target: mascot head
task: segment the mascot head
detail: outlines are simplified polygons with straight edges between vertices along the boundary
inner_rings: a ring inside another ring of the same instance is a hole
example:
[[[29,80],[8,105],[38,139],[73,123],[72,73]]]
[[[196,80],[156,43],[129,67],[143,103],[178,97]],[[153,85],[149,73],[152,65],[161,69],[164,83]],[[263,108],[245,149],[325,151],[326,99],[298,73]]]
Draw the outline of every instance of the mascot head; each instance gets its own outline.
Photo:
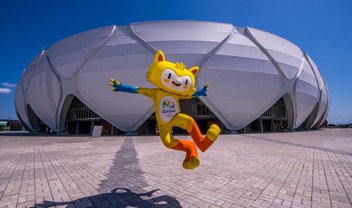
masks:
[[[194,87],[195,82],[195,78],[199,70],[199,66],[194,66],[189,69],[182,63],[175,63],[166,61],[165,56],[161,50],[156,52],[153,63],[151,65],[146,75],[147,80],[157,87],[165,91],[181,95],[189,96],[193,95],[196,89]]]

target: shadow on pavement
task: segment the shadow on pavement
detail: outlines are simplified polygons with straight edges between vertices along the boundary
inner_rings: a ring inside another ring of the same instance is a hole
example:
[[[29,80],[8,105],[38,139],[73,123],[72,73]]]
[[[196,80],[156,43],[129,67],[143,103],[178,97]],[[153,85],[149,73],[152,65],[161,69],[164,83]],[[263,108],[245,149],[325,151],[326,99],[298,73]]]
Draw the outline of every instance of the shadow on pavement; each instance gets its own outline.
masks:
[[[135,192],[146,192],[157,188],[150,187],[148,183],[145,179],[143,170],[140,168],[139,163],[138,154],[135,147],[134,142],[134,138],[130,137],[126,137],[121,145],[119,150],[115,153],[113,161],[110,166],[108,171],[105,175],[105,179],[100,182],[97,192],[104,193],[108,192],[116,187],[122,187],[127,188]],[[144,188],[149,187],[146,189]]]
[[[178,208],[181,207],[180,202],[175,198],[166,194],[162,195],[155,193],[158,189],[149,185],[144,176],[144,171],[140,168],[138,156],[134,143],[134,139],[130,137],[126,137],[120,148],[113,157],[113,160],[109,168],[109,170],[105,175],[106,179],[100,181],[99,187],[97,190],[100,194],[90,196],[86,196],[73,201],[65,202],[60,202],[44,201],[40,204],[36,204],[31,208],[42,208],[60,206],[64,206],[68,208],[74,207],[79,208],[92,208],[129,207],[174,207]],[[125,187],[123,188],[115,188],[117,187]]]
[[[80,198],[71,202],[60,202],[44,201],[40,204],[36,204],[30,208],[46,208],[58,206],[66,206],[66,208],[74,207],[79,208],[99,208],[120,207],[118,208],[133,207],[181,207],[179,202],[173,197],[167,195],[163,195],[155,197],[152,197],[153,193],[159,190],[154,190],[149,192],[143,193],[137,193],[133,192],[129,189],[121,188],[114,188],[110,193],[106,193]],[[142,197],[147,197],[147,199],[143,199]]]

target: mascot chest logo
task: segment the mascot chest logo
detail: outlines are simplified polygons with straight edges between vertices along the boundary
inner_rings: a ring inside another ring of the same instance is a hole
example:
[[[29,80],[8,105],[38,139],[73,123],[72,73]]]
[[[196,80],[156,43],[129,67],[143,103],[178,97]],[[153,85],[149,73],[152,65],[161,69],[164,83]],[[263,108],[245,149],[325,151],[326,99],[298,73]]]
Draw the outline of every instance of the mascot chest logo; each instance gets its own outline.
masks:
[[[159,107],[160,118],[165,122],[169,122],[178,112],[178,106],[175,99],[173,97],[169,96],[165,96],[160,100]]]

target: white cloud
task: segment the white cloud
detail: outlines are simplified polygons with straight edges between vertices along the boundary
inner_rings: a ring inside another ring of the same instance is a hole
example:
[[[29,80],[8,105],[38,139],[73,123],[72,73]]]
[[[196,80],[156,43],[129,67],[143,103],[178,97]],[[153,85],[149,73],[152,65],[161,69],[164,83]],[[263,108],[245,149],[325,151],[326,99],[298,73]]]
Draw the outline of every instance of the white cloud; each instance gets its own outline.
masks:
[[[12,83],[4,82],[3,81],[2,85],[9,88],[16,88],[17,85]]]
[[[12,91],[12,89],[6,88],[0,88],[0,94],[10,94]]]

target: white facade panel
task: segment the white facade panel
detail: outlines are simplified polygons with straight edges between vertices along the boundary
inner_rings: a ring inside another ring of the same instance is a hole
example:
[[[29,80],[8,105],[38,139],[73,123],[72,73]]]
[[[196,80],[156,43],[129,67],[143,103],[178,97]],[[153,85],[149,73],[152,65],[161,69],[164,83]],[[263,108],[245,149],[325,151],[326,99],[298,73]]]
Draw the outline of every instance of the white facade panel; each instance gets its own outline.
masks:
[[[267,32],[252,28],[247,28],[254,37],[266,50],[272,57],[276,62],[280,68],[287,79],[293,79],[298,72],[301,63],[302,53],[298,47],[292,43],[282,38]]]
[[[16,111],[21,118],[24,123],[30,128],[32,128],[32,127],[29,120],[26,108],[26,102],[25,104],[24,94],[22,88],[22,82],[20,81],[16,90],[15,101],[15,105]]]
[[[329,98],[330,100],[329,95],[328,93],[328,97],[326,109],[324,113],[323,118],[318,126],[319,127],[324,124],[324,123],[327,118],[329,112],[330,104]]]
[[[58,74],[64,78],[70,78],[77,71],[84,61],[85,61],[94,53],[95,49],[101,45],[111,34],[115,30],[115,26],[109,26],[100,28],[81,33],[70,37],[58,42],[52,46],[48,49],[47,53],[55,70],[57,70]]]
[[[220,48],[209,60],[201,70],[198,76],[198,85],[201,87],[209,82],[208,98],[202,98],[205,102],[209,101],[226,119],[234,128],[238,129],[245,126],[258,117],[273,104],[279,99],[282,92],[283,82],[279,73],[271,63],[269,59],[265,56],[255,44],[241,34],[237,33],[232,35],[231,39]]]
[[[186,40],[218,42],[225,38],[233,29],[233,25],[229,24],[209,22],[185,21],[161,21],[159,22],[131,23],[131,27],[136,34],[140,36],[144,39],[149,42],[158,41],[182,41]]]
[[[44,51],[41,51],[33,60],[26,68],[23,73],[22,76],[22,85],[24,90],[26,91],[28,90],[28,86],[31,78],[32,73],[36,70],[37,66],[39,63],[44,53]]]
[[[328,99],[327,90],[324,84],[323,83],[323,88],[321,94],[321,99],[320,99],[318,112],[314,122],[314,126],[316,126],[320,125],[321,120],[320,120],[324,115],[324,114],[327,109],[328,103]]]
[[[46,58],[43,58],[32,75],[27,96],[27,102],[31,107],[38,117],[49,127],[53,130],[57,130],[57,126],[56,115],[58,107],[59,98],[61,93],[61,88],[59,80],[51,69]]]
[[[101,48],[87,63],[78,76],[77,85],[81,98],[85,99],[85,104],[89,106],[104,119],[119,127],[121,129],[127,131],[133,129],[137,123],[143,119],[145,115],[152,106],[152,103],[150,99],[141,95],[137,95],[125,93],[113,93],[109,85],[109,79],[113,78],[125,84],[144,87],[148,87],[152,88],[153,86],[147,82],[145,74],[153,58],[153,54],[138,43],[124,34],[118,33],[107,42],[106,46]],[[127,47],[130,49],[122,50]],[[127,116],[121,116],[125,114]]]
[[[321,123],[317,123],[320,122],[320,118],[324,116],[323,115],[327,108],[328,100],[328,92],[321,74],[317,66],[313,60],[312,60],[308,54],[306,54],[308,60],[312,67],[319,85],[319,89],[321,90],[321,97],[319,102],[319,106],[317,114],[313,124],[313,126],[317,126]]]
[[[306,55],[308,59],[308,61],[311,65],[315,75],[318,82],[319,88],[320,89],[322,90],[324,85],[324,82],[319,70],[317,66],[313,60],[312,60],[308,54],[306,54]]]
[[[172,21],[168,22],[156,22],[136,24],[131,24],[131,27],[135,34],[142,38],[145,41],[156,49],[163,51],[167,59],[168,60],[174,62],[182,62],[189,67],[197,64],[214,48],[229,35],[230,35],[234,28],[232,25],[227,24],[204,22],[176,21]]]
[[[319,100],[319,87],[313,71],[306,59],[304,58],[304,62],[302,67],[302,71],[297,79],[295,87],[294,94],[296,109],[296,118],[294,124],[294,128],[299,127],[308,117],[312,111],[314,107]]]

